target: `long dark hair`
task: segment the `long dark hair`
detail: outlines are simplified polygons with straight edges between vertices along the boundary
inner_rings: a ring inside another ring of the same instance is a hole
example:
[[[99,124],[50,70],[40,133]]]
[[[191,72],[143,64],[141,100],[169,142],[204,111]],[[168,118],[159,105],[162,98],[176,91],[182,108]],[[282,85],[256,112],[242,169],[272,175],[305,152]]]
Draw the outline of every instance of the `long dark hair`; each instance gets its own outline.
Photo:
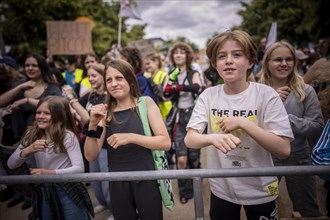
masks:
[[[44,82],[49,83],[55,83],[54,78],[52,76],[52,72],[51,74],[50,68],[46,60],[42,55],[34,53],[30,53],[32,54],[27,55],[25,60],[26,60],[31,57],[35,59],[36,59],[39,68],[41,72],[41,76]]]

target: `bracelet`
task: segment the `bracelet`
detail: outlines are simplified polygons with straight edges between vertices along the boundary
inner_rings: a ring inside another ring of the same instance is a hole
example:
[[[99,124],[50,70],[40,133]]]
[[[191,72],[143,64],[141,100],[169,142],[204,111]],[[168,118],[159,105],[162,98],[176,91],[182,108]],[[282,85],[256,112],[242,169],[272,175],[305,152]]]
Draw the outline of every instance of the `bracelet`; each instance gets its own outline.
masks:
[[[76,97],[72,96],[67,96],[67,99],[70,101],[74,99]]]
[[[69,104],[72,106],[75,102],[79,102],[78,101],[77,99],[71,99],[69,102]]]
[[[83,133],[84,134],[88,137],[96,138],[100,138],[103,131],[103,127],[99,126],[98,125],[96,131],[94,130],[85,130],[84,128]]]

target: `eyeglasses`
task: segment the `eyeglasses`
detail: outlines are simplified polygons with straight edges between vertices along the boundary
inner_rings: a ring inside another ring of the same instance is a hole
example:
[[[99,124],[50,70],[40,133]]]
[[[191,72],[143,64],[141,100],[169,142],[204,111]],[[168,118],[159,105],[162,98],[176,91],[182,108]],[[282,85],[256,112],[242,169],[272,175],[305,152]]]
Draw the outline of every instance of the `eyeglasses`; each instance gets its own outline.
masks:
[[[294,59],[292,58],[294,57],[275,57],[277,58],[271,59],[272,62],[276,64],[280,64],[284,61],[289,65],[293,64]]]

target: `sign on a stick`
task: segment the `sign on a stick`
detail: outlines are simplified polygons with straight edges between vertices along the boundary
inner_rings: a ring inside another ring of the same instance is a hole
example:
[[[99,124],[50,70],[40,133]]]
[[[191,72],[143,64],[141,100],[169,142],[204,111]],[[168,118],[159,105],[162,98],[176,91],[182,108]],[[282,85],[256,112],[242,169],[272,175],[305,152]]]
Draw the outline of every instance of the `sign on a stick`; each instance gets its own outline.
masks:
[[[48,53],[52,55],[65,55],[84,54],[89,52],[93,52],[92,45],[91,28],[89,22],[78,22],[56,21],[47,21],[47,43]]]
[[[150,39],[147,40],[141,40],[129,42],[127,46],[130,47],[137,48],[141,52],[142,56],[145,56],[150,54],[155,53],[155,50],[152,39],[151,41]]]

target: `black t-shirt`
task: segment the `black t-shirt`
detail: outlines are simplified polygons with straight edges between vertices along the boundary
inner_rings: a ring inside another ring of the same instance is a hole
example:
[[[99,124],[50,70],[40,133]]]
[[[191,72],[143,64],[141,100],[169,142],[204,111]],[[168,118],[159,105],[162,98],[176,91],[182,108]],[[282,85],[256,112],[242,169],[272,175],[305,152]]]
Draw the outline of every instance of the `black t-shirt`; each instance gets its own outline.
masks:
[[[83,97],[79,98],[79,103],[84,107],[85,107],[88,112],[90,112],[91,107],[94,105],[100,104],[105,102],[106,96],[106,95],[104,92],[103,94],[99,94],[95,92],[90,92],[86,94]]]

